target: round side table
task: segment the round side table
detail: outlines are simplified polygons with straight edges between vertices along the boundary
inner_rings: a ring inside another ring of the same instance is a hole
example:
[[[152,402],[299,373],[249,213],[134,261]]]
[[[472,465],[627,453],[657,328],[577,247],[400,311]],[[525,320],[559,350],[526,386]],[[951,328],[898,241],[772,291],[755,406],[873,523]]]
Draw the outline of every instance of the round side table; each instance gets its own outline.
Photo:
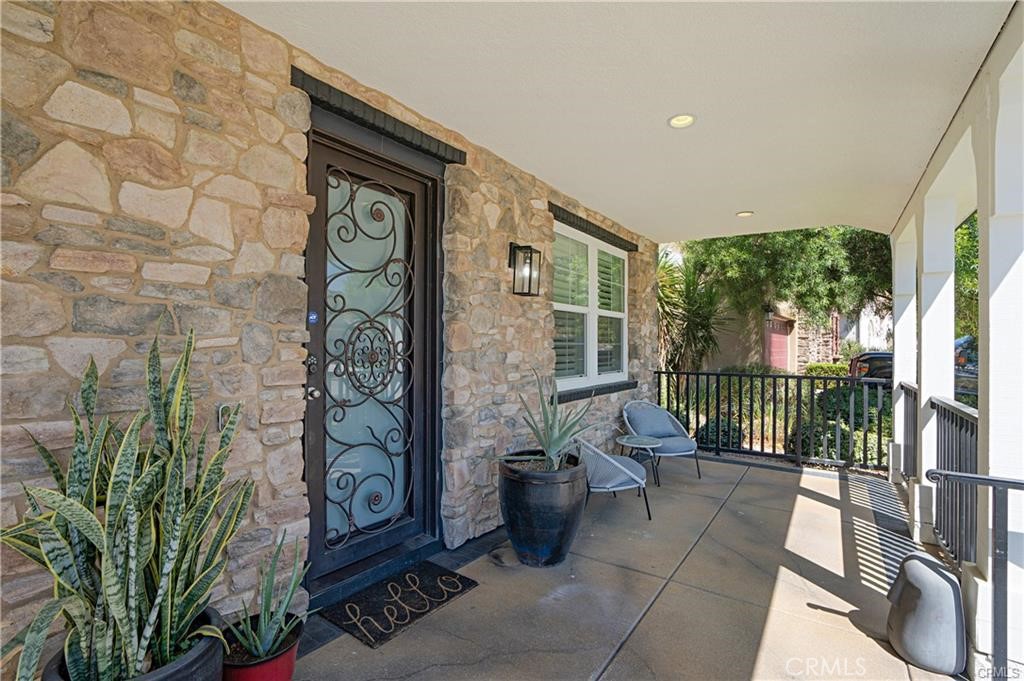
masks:
[[[628,456],[637,460],[642,463],[648,460],[651,461],[653,477],[657,486],[660,487],[660,479],[656,457],[652,451],[661,446],[662,442],[659,438],[637,435],[624,435],[616,438],[616,443],[620,445],[620,448],[624,451],[628,448],[630,452]],[[645,457],[638,456],[638,452],[642,452]]]

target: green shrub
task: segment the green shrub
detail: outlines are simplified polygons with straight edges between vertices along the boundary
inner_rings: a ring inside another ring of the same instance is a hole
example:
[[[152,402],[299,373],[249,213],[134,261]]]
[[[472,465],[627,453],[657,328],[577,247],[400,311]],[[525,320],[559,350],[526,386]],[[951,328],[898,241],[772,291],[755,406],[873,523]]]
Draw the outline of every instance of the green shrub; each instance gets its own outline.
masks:
[[[765,451],[782,450],[794,455],[798,437],[802,438],[804,456],[810,457],[813,445],[814,457],[843,460],[848,459],[852,436],[853,462],[863,462],[864,397],[867,396],[868,463],[873,465],[886,460],[886,448],[892,434],[892,396],[889,390],[881,389],[881,409],[883,416],[879,424],[879,388],[874,385],[849,384],[845,366],[837,364],[818,364],[835,370],[836,374],[817,374],[813,392],[808,381],[801,381],[801,406],[797,404],[797,379],[775,378],[774,387],[771,378],[764,378],[764,400],[761,391],[762,381],[758,374],[777,371],[765,366],[751,365],[723,368],[721,372],[728,375],[701,377],[700,383],[691,375],[688,392],[685,379],[681,376],[677,404],[674,379],[669,378],[661,397],[702,447],[713,447],[717,433],[721,438],[721,446],[731,448],[763,447]],[[755,442],[763,419],[766,442]],[[802,433],[796,434],[797,413],[802,411]],[[853,399],[853,435],[850,434],[851,394]],[[774,425],[777,433],[775,445],[769,437]],[[882,447],[879,453],[878,434],[881,427]],[[810,419],[813,401],[815,425]],[[749,434],[753,442],[742,442]],[[839,432],[837,445],[836,426]]]
[[[772,366],[767,364],[753,363],[750,364],[729,366],[717,370],[721,373],[746,374],[784,374],[789,373],[784,369]]]
[[[735,420],[730,420],[723,415],[716,418],[712,418],[698,428],[695,436],[697,444],[703,447],[715,448],[715,439],[717,434],[719,446],[731,448],[742,448],[744,434]]]
[[[666,407],[675,414],[689,431],[691,424],[698,424],[717,411],[726,417],[731,413],[737,419],[742,412],[743,420],[759,419],[764,415],[770,418],[773,414],[772,399],[773,395],[771,379],[764,379],[764,400],[762,402],[761,381],[755,377],[741,376],[720,376],[717,381],[713,375],[709,381],[701,380],[699,386],[693,377],[687,392],[685,381],[681,381],[677,405],[673,384],[665,402]],[[781,418],[785,403],[785,383],[778,379],[775,386],[776,410],[775,417]],[[795,405],[795,381],[789,381],[790,404]]]
[[[791,414],[790,428],[786,440],[786,452],[796,454],[798,437],[802,444],[802,457],[838,460],[851,460],[850,451],[852,437],[852,462],[859,464],[865,462],[863,388],[840,385],[815,392],[813,421],[811,417],[811,403],[805,399],[801,414],[801,426],[798,433],[795,420],[795,413]],[[887,459],[887,444],[893,434],[891,391],[882,390],[881,416],[879,420],[878,393],[873,387],[868,390],[867,437],[867,463],[871,465],[884,464]],[[852,433],[850,426],[850,403],[851,389],[854,400]],[[879,429],[881,429],[881,447],[879,447]]]
[[[852,392],[853,402],[853,424],[855,429],[860,429],[864,421],[864,387],[858,386],[842,385],[819,391],[816,395],[816,415],[831,421],[838,420],[848,425],[850,420],[850,398]],[[877,420],[878,410],[878,398],[877,389],[869,387],[867,391],[868,424],[869,428],[874,426]],[[887,390],[882,390],[882,412],[891,415],[892,407],[892,393]]]
[[[847,424],[840,422],[830,421],[820,418],[816,416],[812,424],[808,418],[804,420],[798,433],[795,424],[787,437],[786,446],[787,452],[793,453],[797,452],[797,437],[801,439],[801,451],[804,458],[812,458],[839,460],[846,460],[850,439],[850,432]]]
[[[862,464],[864,460],[864,436],[859,427],[851,433],[847,424],[841,422],[820,420],[816,416],[814,425],[805,420],[801,427],[802,445],[801,454],[803,458],[812,458],[842,461],[850,461],[855,464]],[[870,465],[886,464],[887,460],[887,444],[889,437],[884,433],[891,432],[891,424],[886,418],[886,423],[883,427],[882,445],[879,451],[877,429],[868,429],[866,462]],[[794,455],[797,450],[797,428],[793,426],[787,436],[786,443],[786,452]],[[852,438],[852,458],[849,452]]]
[[[961,403],[976,409],[978,408],[978,396],[976,393],[958,392],[955,393],[955,400]]]
[[[796,380],[792,379],[787,382],[781,378],[775,378],[774,386],[771,378],[765,377],[763,401],[761,392],[762,380],[758,377],[765,372],[776,375],[781,371],[761,364],[725,368],[720,371],[733,375],[700,376],[699,384],[696,376],[690,376],[688,387],[685,376],[679,376],[679,389],[677,402],[675,378],[670,376],[662,385],[662,404],[677,416],[681,423],[692,433],[691,424],[695,427],[707,419],[708,415],[718,412],[725,418],[731,416],[738,421],[748,422],[752,418],[755,422],[764,417],[782,424],[787,407],[792,417],[796,403]],[[803,400],[809,399],[806,393]]]
[[[816,376],[843,377],[848,375],[848,365],[837,363],[810,363],[805,366],[804,374],[808,376]]]

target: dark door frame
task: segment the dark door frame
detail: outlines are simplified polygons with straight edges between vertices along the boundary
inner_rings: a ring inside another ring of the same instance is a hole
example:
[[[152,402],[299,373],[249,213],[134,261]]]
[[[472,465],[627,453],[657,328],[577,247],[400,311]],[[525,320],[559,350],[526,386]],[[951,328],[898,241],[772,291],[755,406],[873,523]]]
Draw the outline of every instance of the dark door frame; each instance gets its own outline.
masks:
[[[442,287],[444,261],[440,238],[444,215],[444,163],[318,106],[313,106],[312,127],[309,134],[310,146],[315,141],[423,183],[427,188],[426,222],[423,227],[426,278],[422,293],[426,311],[421,353],[424,369],[426,411],[423,419],[424,483],[425,530],[402,542],[335,571],[305,581],[305,587],[309,591],[313,608],[329,605],[438,551],[443,547],[440,505],[443,479],[440,460],[442,347],[443,330],[442,315],[443,308]],[[322,228],[313,217],[320,215],[319,211],[310,219],[310,229]],[[311,164],[307,162],[307,181],[312,179]],[[311,514],[315,511],[314,500],[310,497]],[[309,427],[323,425],[306,423],[307,433]]]

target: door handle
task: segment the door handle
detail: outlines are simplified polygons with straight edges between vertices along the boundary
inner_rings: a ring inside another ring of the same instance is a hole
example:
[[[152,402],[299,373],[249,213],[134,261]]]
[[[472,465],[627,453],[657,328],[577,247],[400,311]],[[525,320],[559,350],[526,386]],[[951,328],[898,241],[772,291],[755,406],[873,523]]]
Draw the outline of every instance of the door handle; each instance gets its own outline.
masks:
[[[315,400],[320,398],[322,393],[318,388],[311,386],[306,390],[307,400]]]

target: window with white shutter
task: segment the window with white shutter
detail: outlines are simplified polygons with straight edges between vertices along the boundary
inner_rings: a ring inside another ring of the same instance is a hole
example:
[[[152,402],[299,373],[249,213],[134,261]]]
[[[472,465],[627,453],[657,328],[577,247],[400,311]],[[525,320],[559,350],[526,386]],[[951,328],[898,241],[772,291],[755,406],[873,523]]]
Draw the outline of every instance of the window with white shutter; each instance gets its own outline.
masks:
[[[627,253],[556,221],[553,254],[554,273],[553,294],[555,330],[554,334],[555,372],[559,390],[582,388],[627,380],[628,363],[627,292]]]

